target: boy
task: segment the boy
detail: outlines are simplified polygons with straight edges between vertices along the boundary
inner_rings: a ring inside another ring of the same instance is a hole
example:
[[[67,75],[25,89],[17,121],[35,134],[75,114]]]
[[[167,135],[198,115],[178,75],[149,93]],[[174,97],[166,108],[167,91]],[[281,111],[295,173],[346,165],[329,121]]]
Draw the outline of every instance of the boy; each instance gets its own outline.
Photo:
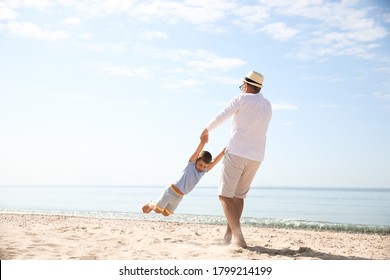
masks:
[[[205,173],[209,171],[221,160],[224,155],[226,147],[224,148],[216,158],[212,162],[212,157],[210,153],[206,151],[202,151],[203,148],[208,141],[208,136],[206,135],[201,137],[200,142],[195,152],[192,154],[186,167],[183,171],[181,178],[174,184],[167,188],[160,198],[157,203],[151,201],[142,207],[143,213],[150,213],[152,210],[157,213],[166,216],[172,215],[174,211],[182,200],[183,196],[193,190],[193,189]]]

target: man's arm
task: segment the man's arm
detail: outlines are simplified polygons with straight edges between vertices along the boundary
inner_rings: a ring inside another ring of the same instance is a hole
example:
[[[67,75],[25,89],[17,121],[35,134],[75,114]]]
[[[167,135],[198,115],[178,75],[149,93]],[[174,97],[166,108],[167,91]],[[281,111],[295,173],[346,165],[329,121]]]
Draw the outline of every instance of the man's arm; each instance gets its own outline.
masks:
[[[202,135],[218,127],[219,126],[235,114],[239,109],[241,105],[241,95],[239,95],[232,99],[228,105],[207,124],[205,128],[207,128],[203,131]]]
[[[200,153],[203,149],[205,145],[208,141],[208,135],[202,135],[200,138],[200,142],[198,146],[197,147],[196,151],[192,154],[189,160],[191,162],[195,161],[197,160]]]
[[[208,170],[210,171],[223,157],[226,152],[226,146],[214,159],[208,166]]]

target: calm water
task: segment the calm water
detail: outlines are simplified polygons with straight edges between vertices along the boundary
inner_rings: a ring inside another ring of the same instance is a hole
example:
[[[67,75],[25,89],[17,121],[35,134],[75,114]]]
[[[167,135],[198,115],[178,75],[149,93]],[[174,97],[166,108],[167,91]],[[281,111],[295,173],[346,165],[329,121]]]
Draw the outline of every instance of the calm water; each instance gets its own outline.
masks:
[[[342,230],[350,231],[390,233],[390,189],[328,188],[267,188],[252,188],[245,202],[245,209],[243,215],[243,223],[258,226],[269,226]],[[225,223],[216,188],[199,187],[185,197],[173,216],[168,218],[153,214],[145,215],[141,213],[141,208],[144,203],[158,198],[164,187],[4,187],[0,188],[0,211],[5,212],[15,211],[47,213],[72,214],[122,218],[181,221],[209,223]]]

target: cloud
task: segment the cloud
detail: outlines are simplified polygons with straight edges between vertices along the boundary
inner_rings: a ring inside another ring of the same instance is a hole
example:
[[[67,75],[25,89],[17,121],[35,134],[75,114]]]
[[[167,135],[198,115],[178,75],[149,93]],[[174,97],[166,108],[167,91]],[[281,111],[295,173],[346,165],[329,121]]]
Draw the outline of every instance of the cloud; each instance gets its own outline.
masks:
[[[196,71],[200,72],[212,70],[227,71],[233,68],[235,68],[246,64],[246,61],[239,58],[235,58],[221,57],[217,55],[202,49],[200,49],[194,52],[189,52],[189,58],[186,64],[188,67]]]
[[[333,104],[323,104],[319,106],[320,108],[324,109],[328,109],[332,110],[339,109],[340,107],[339,105]]]
[[[128,66],[105,66],[101,67],[102,71],[111,76],[116,76],[135,77],[139,77],[146,78],[150,76],[150,71],[147,69],[142,67],[140,68],[132,68]]]
[[[281,103],[272,103],[272,109],[276,111],[279,110],[298,110],[298,106],[291,104],[283,102]]]
[[[344,56],[354,56],[366,59],[376,58],[373,50],[381,47],[381,41],[389,35],[386,24],[389,20],[389,13],[385,13],[374,6],[362,5],[358,0],[331,1],[317,0],[299,0],[295,1],[285,0],[263,0],[253,1],[251,5],[235,0],[207,0],[201,1],[193,0],[179,1],[169,0],[165,1],[159,0],[141,1],[131,0],[127,1],[119,0],[59,0],[55,2],[47,0],[26,0],[24,1],[11,1],[4,5],[0,6],[0,19],[7,20],[14,20],[18,17],[17,9],[24,7],[32,7],[40,9],[48,9],[56,6],[65,7],[74,11],[75,17],[67,18],[63,23],[70,25],[76,25],[80,23],[77,17],[77,13],[91,20],[111,16],[124,16],[136,26],[146,23],[170,25],[193,26],[197,31],[218,33],[227,32],[232,32],[233,25],[243,28],[255,37],[258,32],[264,32],[277,41],[291,41],[289,57],[294,59],[311,60],[323,60],[329,57]],[[68,37],[64,31],[53,31],[31,26],[21,22],[19,28],[12,26],[13,34],[27,37],[44,38],[50,40],[57,40]],[[169,39],[168,33],[158,31],[148,30],[142,35],[147,39]],[[207,61],[194,59],[188,66],[194,66],[198,69],[210,69],[210,65]],[[238,65],[242,62],[237,60],[217,60],[220,65]],[[283,18],[283,22],[268,22],[271,20]],[[30,32],[20,30],[26,27]],[[4,23],[0,28],[5,30]]]
[[[254,33],[265,32],[277,41],[284,41],[294,38],[300,39],[292,41],[291,50],[287,57],[303,60],[322,60],[329,57],[338,56],[354,56],[366,59],[375,59],[373,49],[381,47],[379,41],[387,37],[390,32],[380,23],[381,19],[384,25],[388,20],[390,15],[372,6],[362,6],[357,0],[347,0],[339,2],[318,0],[302,0],[298,1],[280,0],[267,1],[262,0],[252,5],[239,6],[231,13],[235,16],[231,21]],[[284,22],[268,23],[268,19],[283,17]],[[248,14],[257,14],[256,18],[248,15]],[[294,27],[290,23],[294,21]]]
[[[29,22],[23,22],[11,21],[5,25],[5,28],[12,34],[23,37],[32,38],[42,39],[50,41],[56,41],[66,39],[68,38],[68,36],[65,32],[60,30],[54,31],[45,30],[43,29],[39,26],[33,23]]]
[[[65,99],[75,101],[91,101],[96,100],[96,96],[81,94],[76,94],[68,93],[63,96],[64,98]]]
[[[144,21],[162,21],[172,23],[181,23],[186,22],[195,25],[200,25],[214,23],[226,17],[227,12],[237,6],[231,1],[219,0],[211,1],[213,0],[197,1],[189,0],[184,2],[168,1],[163,1],[155,0],[157,1],[143,2],[134,6],[130,14]]]
[[[67,7],[73,8],[87,16],[100,16],[124,14],[138,21],[147,22],[162,22],[171,24],[175,23],[179,24],[188,23],[196,25],[210,24],[222,19],[226,16],[226,11],[233,9],[236,5],[234,1],[226,0],[213,0],[195,1],[191,0],[183,1],[163,1],[159,0],[145,1],[104,0],[94,1],[58,0],[59,3]]]
[[[227,71],[233,68],[235,68],[243,65],[246,63],[244,60],[237,58],[225,58],[216,56],[214,57],[206,57],[195,60],[188,61],[186,64],[189,68],[196,70],[194,71],[202,72],[212,70]]]
[[[245,5],[247,6],[239,6],[231,12],[236,16],[236,17],[233,21],[236,25],[241,26],[249,30],[253,30],[257,25],[265,22],[270,16],[268,12],[267,8],[261,5],[255,6],[251,6]]]
[[[386,23],[390,23],[390,13],[387,13],[383,15],[384,19],[384,20]]]
[[[101,53],[103,52],[118,53],[123,52],[127,49],[125,44],[105,43],[77,43],[77,46],[80,46],[87,49],[88,50]],[[88,34],[81,34],[78,36],[82,39],[87,39],[87,41],[89,37]]]
[[[59,4],[68,8],[72,8],[84,16],[89,18],[94,17],[99,17],[116,14],[128,13],[134,9],[134,1],[128,0],[129,1],[123,0],[85,0],[81,1],[77,0],[58,0]]]
[[[44,10],[54,5],[52,0],[25,0],[20,2],[21,5],[27,7],[34,7],[39,9]]]
[[[265,32],[270,35],[273,39],[280,41],[285,41],[295,36],[298,32],[297,30],[289,27],[284,23],[282,22],[277,22],[279,23],[274,23],[268,24],[261,28],[256,31],[261,31]]]
[[[166,74],[170,77],[174,74],[174,78],[168,78],[165,76],[161,80],[164,88],[173,91],[182,91],[186,89],[198,87],[205,83],[204,79],[200,80],[195,78],[200,72],[201,76],[205,72],[225,72],[233,68],[238,67],[246,63],[246,61],[236,58],[222,57],[202,49],[193,51],[184,49],[164,51],[159,49],[151,49],[145,52],[145,47],[141,50],[147,55],[149,54],[157,59],[171,59],[171,68],[157,69],[159,68],[158,63],[154,65],[154,69]],[[151,77],[151,70],[146,67],[134,67],[123,65],[120,66],[106,65],[99,68],[109,76],[136,77],[147,78]],[[239,79],[235,79],[213,75],[211,74],[210,79],[222,84],[239,84]],[[180,79],[176,79],[180,76]]]
[[[241,79],[233,78],[229,77],[217,76],[212,76],[211,79],[221,84],[228,85],[239,85],[241,81]]]
[[[72,18],[68,18],[63,21],[64,24],[73,26],[78,25],[79,25],[81,21],[80,19],[75,17],[70,17]]]
[[[142,33],[143,37],[149,39],[168,39],[169,37],[167,33],[158,31],[151,30],[147,30]]]
[[[170,91],[186,91],[190,88],[195,88],[205,83],[203,82],[205,81],[201,81],[194,79],[185,79],[181,80],[173,80],[165,81],[165,83],[164,88]]]
[[[312,75],[308,76],[305,76],[301,78],[304,80],[314,80],[330,82],[340,82],[345,81],[346,78],[344,77],[340,77],[333,75]]]
[[[390,64],[388,64],[384,66],[380,66],[375,69],[377,71],[383,73],[387,75],[390,75]]]
[[[219,25],[214,24],[224,19],[238,6],[233,0],[210,0],[196,1],[192,0],[182,1],[163,1],[159,0],[145,1],[101,0],[87,0],[83,1],[69,0],[58,0],[59,4],[69,8],[73,8],[77,11],[85,16],[92,17],[98,17],[123,14],[139,22],[161,22],[171,24],[191,24],[204,31],[222,32],[227,29]]]
[[[224,72],[232,69],[246,64],[247,62],[241,58],[229,57],[224,57],[213,53],[203,49],[192,50],[184,49],[179,49],[165,50],[152,47],[144,46],[139,46],[132,48],[135,52],[152,57],[156,59],[168,59],[172,61],[172,68],[173,69],[180,69],[182,72],[187,71],[192,73],[195,72],[203,72],[213,70]],[[177,63],[181,65],[178,67],[173,64],[173,63]]]
[[[309,13],[312,7],[307,6],[301,7],[300,13],[295,14],[308,19],[313,19],[313,28],[308,28],[305,36],[303,36],[300,50],[296,52],[297,56],[303,58],[307,59],[346,55],[347,56],[355,56],[366,59],[370,59],[375,57],[373,54],[372,49],[380,47],[378,41],[388,36],[388,32],[379,22],[369,7],[358,7],[353,0],[340,3],[323,3],[323,13]]]
[[[209,24],[203,24],[196,26],[196,29],[203,32],[214,33],[220,34],[223,33],[228,32],[229,28],[228,26],[224,26],[211,23]]]
[[[381,19],[385,25],[388,15],[374,6],[363,6],[357,0],[347,0],[339,2],[318,0],[302,0],[298,1],[280,0],[269,1],[263,0],[258,3],[269,14],[271,18],[275,17],[282,16],[286,23],[276,25],[268,24],[256,30],[265,32],[272,36],[274,40],[286,40],[294,36],[299,35],[299,40],[295,44],[291,46],[292,51],[288,55],[288,57],[305,60],[320,60],[334,56],[354,56],[366,59],[371,59],[376,57],[371,50],[381,47],[378,41],[387,37],[389,32],[385,27],[381,25]],[[290,27],[288,23],[290,19],[294,19],[294,27]]]
[[[381,92],[376,92],[372,95],[376,98],[383,101],[390,101],[390,94],[386,94]]]
[[[18,15],[18,13],[13,10],[5,5],[6,4],[0,4],[0,20],[15,20]]]

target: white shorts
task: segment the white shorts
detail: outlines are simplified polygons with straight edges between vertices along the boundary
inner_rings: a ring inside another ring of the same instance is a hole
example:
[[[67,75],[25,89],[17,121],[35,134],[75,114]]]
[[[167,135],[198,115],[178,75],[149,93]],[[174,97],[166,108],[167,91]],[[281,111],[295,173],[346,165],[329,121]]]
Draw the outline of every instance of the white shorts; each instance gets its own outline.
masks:
[[[173,214],[176,208],[177,208],[183,197],[175,192],[172,188],[173,187],[168,187],[163,193],[160,197],[156,204],[156,207],[161,211],[166,210],[170,214],[169,215]]]
[[[235,155],[227,153],[224,157],[222,164],[222,170],[218,194],[221,196],[232,198],[236,197],[241,199],[245,198],[249,190],[251,184],[260,166],[261,161],[257,161],[251,160]]]

